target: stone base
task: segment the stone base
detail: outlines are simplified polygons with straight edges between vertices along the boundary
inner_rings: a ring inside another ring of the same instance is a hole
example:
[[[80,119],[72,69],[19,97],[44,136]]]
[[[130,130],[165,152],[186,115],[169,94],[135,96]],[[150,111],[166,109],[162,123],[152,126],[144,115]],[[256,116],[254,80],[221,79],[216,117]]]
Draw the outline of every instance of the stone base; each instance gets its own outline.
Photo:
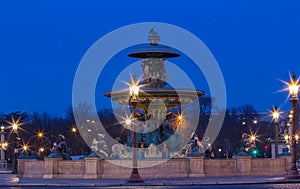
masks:
[[[167,178],[190,178],[213,177],[240,176],[282,176],[286,175],[286,163],[285,159],[279,158],[275,159],[263,158],[239,157],[231,159],[205,159],[202,157],[190,157],[192,158],[180,159],[172,159],[167,161],[162,159],[152,160],[139,160],[139,173],[142,179]],[[45,161],[38,161],[20,160],[19,173],[25,173],[18,177],[54,179],[52,178],[89,179],[116,178],[129,178],[132,169],[130,167],[132,160],[112,160],[108,161],[100,158],[87,158],[83,160],[63,160],[55,158],[45,158]]]

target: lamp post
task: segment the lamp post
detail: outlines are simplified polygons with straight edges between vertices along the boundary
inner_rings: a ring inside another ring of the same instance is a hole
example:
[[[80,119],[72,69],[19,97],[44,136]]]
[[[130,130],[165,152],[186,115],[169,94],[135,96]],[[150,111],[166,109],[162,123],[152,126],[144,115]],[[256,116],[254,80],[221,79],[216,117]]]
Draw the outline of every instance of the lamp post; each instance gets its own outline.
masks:
[[[45,149],[44,147],[40,147],[39,150],[39,155],[41,159],[44,159],[44,155]]]
[[[0,133],[1,135],[1,147],[0,145],[1,151],[1,155],[0,166],[0,170],[6,170],[7,166],[7,163],[5,159],[5,151],[7,147],[7,143],[5,141],[5,125],[4,127],[2,124]]]
[[[272,113],[273,120],[275,124],[275,158],[279,157],[278,156],[278,125],[279,115],[279,111],[277,107],[278,106],[274,106]]]
[[[132,146],[133,150],[132,161],[132,171],[130,176],[128,182],[139,183],[143,183],[144,181],[140,176],[138,170],[138,144],[136,128],[136,124],[133,124],[132,133]],[[132,114],[135,119],[136,117],[136,110],[138,102],[139,88],[139,86],[134,83],[130,86],[129,91],[129,104],[132,105]]]
[[[74,154],[74,151],[76,155],[77,154],[82,155],[80,154],[81,148],[80,150],[81,146],[78,141],[77,130],[77,129],[74,125],[71,129],[72,134],[73,133],[75,141],[74,146],[74,148],[72,148]]]
[[[44,135],[43,131],[38,131],[36,134],[36,136],[38,140],[36,140],[35,151],[38,152],[39,152],[39,149],[42,145],[43,147],[43,141]]]
[[[22,147],[24,153],[25,151],[26,156],[28,156],[29,146],[28,145],[23,145]]]
[[[17,166],[17,159],[19,152],[20,138],[18,136],[18,126],[19,128],[18,124],[14,123],[13,122],[12,128],[14,136],[14,147],[13,162],[13,173],[17,174],[18,173]]]
[[[291,143],[292,147],[291,152],[292,160],[290,169],[288,173],[287,178],[300,178],[299,175],[296,165],[296,141],[296,134],[297,136],[296,129],[296,104],[298,101],[299,84],[297,78],[296,80],[296,76],[293,74],[291,78],[291,80],[289,84],[288,84],[290,95],[291,96],[290,101],[292,105],[292,130]]]

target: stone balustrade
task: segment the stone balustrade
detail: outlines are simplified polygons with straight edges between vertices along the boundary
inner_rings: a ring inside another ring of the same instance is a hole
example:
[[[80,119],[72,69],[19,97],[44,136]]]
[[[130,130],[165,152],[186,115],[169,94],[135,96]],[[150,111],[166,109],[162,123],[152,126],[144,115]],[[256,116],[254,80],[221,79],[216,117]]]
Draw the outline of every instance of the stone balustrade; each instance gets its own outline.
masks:
[[[139,161],[140,168],[146,165],[148,167],[139,169],[140,175],[144,178],[189,178],[212,177],[241,176],[272,176],[285,175],[287,172],[288,163],[290,162],[290,157],[273,159],[265,158],[257,159],[246,156],[242,156],[229,159],[205,159],[202,157],[193,157],[185,159],[172,159],[167,161],[163,160],[143,160]],[[36,178],[79,178],[90,179],[113,178],[128,178],[131,172],[131,160],[112,160],[108,161],[100,158],[87,158],[83,160],[62,160],[58,158],[45,158],[44,162],[40,160],[20,159],[18,165],[19,177]],[[122,165],[128,165],[127,167],[119,166]]]

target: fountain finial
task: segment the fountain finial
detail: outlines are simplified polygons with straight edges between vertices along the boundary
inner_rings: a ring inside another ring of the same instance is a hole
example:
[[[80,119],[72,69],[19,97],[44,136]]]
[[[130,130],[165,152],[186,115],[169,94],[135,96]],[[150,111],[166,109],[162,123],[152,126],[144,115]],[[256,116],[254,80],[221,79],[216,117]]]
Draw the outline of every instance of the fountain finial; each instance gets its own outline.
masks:
[[[152,28],[149,33],[148,40],[149,41],[151,45],[158,45],[158,44],[160,40],[160,36],[156,34],[158,33]]]

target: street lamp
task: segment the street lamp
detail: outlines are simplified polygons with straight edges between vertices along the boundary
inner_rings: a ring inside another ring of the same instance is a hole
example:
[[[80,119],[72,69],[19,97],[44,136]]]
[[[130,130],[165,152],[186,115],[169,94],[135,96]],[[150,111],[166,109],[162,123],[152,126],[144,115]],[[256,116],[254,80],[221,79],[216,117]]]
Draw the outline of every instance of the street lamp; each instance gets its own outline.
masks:
[[[39,151],[42,153],[46,150],[45,149],[44,147],[40,147]]]
[[[17,123],[13,123],[11,126],[13,131],[14,137],[14,148],[13,163],[13,173],[16,173],[14,174],[18,173],[17,166],[17,159],[19,152],[20,140],[21,140],[18,135],[18,129],[19,125]]]
[[[125,122],[126,128],[130,128],[131,126],[131,119],[129,118],[125,120]]]
[[[183,116],[182,115],[178,115],[177,118],[179,122],[183,119]]]
[[[39,151],[39,157],[42,159],[44,159],[44,155],[45,149],[44,147],[40,147],[38,151]]]
[[[26,145],[24,145],[23,148],[24,151],[27,151],[28,150],[28,146]]]
[[[72,127],[72,132],[74,133],[78,132],[77,131],[76,127]]]
[[[220,147],[218,150],[219,154],[219,158],[221,158],[221,154],[222,150]]]
[[[275,125],[275,158],[279,157],[278,156],[278,125],[279,115],[280,113],[277,107],[278,106],[274,106],[272,113],[272,115]]]
[[[258,122],[257,118],[254,118],[253,123],[254,124],[256,125]]]
[[[40,139],[42,139],[44,135],[44,133],[40,131],[37,133],[37,137]]]
[[[78,131],[76,126],[73,126],[71,129],[71,131],[74,136],[75,142],[74,141],[74,145],[73,147],[75,148],[72,148],[73,153],[81,155],[83,154],[82,149],[81,141],[78,135],[77,134]]]
[[[177,132],[183,136],[184,134],[185,129],[187,125],[186,122],[185,118],[184,118],[183,114],[178,114],[180,115],[177,115],[176,119],[177,125],[177,129],[176,127]]]
[[[244,119],[243,117],[242,125],[246,125],[245,117]]]
[[[26,144],[22,146],[23,152],[25,152],[26,156],[28,156],[29,146]]]
[[[297,134],[295,134],[295,138],[296,142],[297,143],[299,139],[299,135]]]
[[[138,157],[137,159],[138,153],[138,144],[136,128],[136,124],[133,124],[132,133],[132,146],[133,150],[132,161],[133,159],[132,166],[132,171],[130,176],[128,182],[141,183],[145,182],[144,181],[140,176],[138,170]],[[134,118],[136,118],[136,110],[138,102],[139,88],[139,86],[135,83],[133,83],[129,88],[129,104],[132,105],[132,113]],[[128,121],[126,124],[130,124],[132,123]]]
[[[0,167],[0,170],[5,170],[7,167],[7,163],[5,159],[5,150],[6,150],[8,146],[7,142],[5,142],[5,125],[4,127],[2,124],[0,133],[1,135],[1,147],[0,145],[1,151]]]
[[[256,140],[256,136],[252,134],[250,137],[251,142],[254,142],[254,144]]]
[[[16,133],[18,129],[18,124],[14,123],[12,126],[13,132],[15,132]]]
[[[44,135],[45,135],[43,131],[37,131],[36,134],[36,136],[38,140],[36,140],[35,145],[35,151],[38,152],[39,148],[40,147],[44,145],[43,141]]]
[[[291,80],[288,85],[289,90],[291,98],[290,97],[290,101],[292,105],[292,133],[291,140],[292,148],[291,152],[292,160],[290,169],[288,173],[287,178],[299,178],[299,174],[297,170],[296,163],[296,141],[297,143],[295,136],[296,138],[296,104],[298,101],[299,83],[294,74],[293,74],[291,78]]]

